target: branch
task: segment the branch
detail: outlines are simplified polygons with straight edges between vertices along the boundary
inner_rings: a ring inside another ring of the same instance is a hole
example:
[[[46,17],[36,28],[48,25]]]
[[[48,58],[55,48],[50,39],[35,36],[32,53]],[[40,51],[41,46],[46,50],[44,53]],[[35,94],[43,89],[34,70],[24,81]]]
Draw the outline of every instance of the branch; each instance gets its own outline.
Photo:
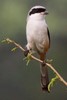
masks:
[[[52,65],[48,63],[45,64],[48,66],[52,71],[53,69],[53,71],[58,77],[62,83],[66,86],[67,86],[67,83],[63,78]],[[4,41],[8,41],[6,42],[14,44],[17,48],[18,48],[22,50],[24,52],[25,51],[23,47],[14,41],[8,38]],[[43,61],[39,59],[32,55],[31,54],[31,58],[39,62],[43,63]]]

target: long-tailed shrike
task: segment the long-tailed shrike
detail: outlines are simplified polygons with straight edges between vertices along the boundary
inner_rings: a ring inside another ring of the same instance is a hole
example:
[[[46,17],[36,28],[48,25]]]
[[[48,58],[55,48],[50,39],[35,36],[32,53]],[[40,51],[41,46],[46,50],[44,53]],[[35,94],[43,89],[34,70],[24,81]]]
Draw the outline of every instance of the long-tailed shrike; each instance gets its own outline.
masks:
[[[50,46],[50,36],[49,32],[48,27],[47,25],[44,17],[48,14],[48,12],[45,7],[41,6],[35,6],[31,8],[28,14],[27,20],[26,31],[27,43],[26,48],[24,54],[27,55],[30,50],[32,51],[33,50],[37,51],[38,55],[39,53],[40,59],[40,60],[44,61],[44,60],[46,56],[46,54]],[[41,82],[42,90],[44,91],[48,91],[48,83],[49,85],[48,73],[47,66],[46,68],[45,63],[41,63],[40,67],[41,75]]]

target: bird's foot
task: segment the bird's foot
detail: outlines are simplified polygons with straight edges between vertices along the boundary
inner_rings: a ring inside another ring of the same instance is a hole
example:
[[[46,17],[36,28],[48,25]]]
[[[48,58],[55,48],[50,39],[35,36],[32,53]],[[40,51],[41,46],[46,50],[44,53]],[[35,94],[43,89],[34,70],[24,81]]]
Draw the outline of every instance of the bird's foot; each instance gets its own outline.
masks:
[[[28,47],[25,47],[24,55],[26,58],[29,52],[30,51],[26,48]]]

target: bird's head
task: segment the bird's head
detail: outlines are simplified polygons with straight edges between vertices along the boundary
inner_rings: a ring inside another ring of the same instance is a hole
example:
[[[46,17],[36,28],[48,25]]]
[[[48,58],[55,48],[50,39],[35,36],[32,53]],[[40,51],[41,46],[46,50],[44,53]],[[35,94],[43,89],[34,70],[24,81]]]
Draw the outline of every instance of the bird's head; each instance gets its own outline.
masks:
[[[48,13],[48,12],[45,7],[41,6],[35,6],[33,7],[32,7],[28,13],[28,17],[35,19],[40,19],[45,17]]]

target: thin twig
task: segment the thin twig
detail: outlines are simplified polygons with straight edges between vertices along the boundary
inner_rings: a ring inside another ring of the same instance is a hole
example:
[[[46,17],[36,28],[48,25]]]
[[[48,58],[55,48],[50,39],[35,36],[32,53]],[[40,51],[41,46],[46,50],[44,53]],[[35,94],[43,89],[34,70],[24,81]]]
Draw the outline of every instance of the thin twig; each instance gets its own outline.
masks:
[[[47,63],[45,64],[50,68],[52,69],[50,70],[54,70],[53,71],[58,77],[63,84],[67,86],[67,83],[57,71],[51,64]],[[8,38],[5,40],[10,43],[13,43],[16,47],[20,49],[24,52],[25,51],[22,46],[17,43],[14,41]],[[31,54],[31,58],[39,62],[43,63],[43,61],[39,59],[32,55]]]

